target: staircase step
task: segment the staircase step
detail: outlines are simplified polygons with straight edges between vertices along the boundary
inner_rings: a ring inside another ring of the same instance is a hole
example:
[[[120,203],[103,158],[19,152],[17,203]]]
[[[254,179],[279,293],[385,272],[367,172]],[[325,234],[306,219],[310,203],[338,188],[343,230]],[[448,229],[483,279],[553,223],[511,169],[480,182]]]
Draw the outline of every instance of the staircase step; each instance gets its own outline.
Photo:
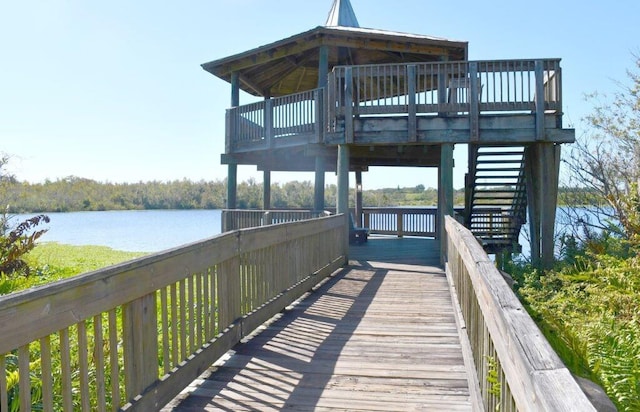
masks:
[[[496,156],[522,156],[524,155],[524,151],[478,151],[477,154],[478,157],[481,156],[495,155]]]
[[[522,159],[487,159],[485,160],[478,160],[477,159],[476,164],[520,164],[522,163]]]
[[[518,172],[522,171],[523,167],[511,167],[499,168],[496,167],[492,168],[476,168],[476,172],[505,172],[507,171]]]

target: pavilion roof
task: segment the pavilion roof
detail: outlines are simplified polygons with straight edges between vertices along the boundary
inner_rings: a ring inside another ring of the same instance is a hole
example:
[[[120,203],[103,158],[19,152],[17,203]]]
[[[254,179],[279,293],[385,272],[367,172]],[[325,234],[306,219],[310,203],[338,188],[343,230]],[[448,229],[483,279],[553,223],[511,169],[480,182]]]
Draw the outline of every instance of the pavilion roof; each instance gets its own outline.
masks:
[[[319,26],[308,31],[240,53],[202,64],[205,70],[230,83],[232,73],[236,71],[239,75],[241,89],[253,95],[275,97],[313,89],[318,86],[319,49],[325,45],[328,50],[329,71],[335,66],[346,65],[381,64],[415,62],[427,62],[447,60],[452,61],[467,60],[468,42],[449,40],[437,37],[358,27],[357,21],[349,0],[335,0],[325,26]]]

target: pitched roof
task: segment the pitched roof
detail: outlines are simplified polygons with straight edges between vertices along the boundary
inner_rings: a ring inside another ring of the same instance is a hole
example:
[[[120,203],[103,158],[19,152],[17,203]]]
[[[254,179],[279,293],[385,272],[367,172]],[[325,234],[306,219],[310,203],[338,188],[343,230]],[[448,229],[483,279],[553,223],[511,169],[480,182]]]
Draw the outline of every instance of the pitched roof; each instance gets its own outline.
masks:
[[[334,26],[351,27],[360,28],[357,18],[349,0],[334,0],[333,4],[328,16],[325,26],[334,27]]]

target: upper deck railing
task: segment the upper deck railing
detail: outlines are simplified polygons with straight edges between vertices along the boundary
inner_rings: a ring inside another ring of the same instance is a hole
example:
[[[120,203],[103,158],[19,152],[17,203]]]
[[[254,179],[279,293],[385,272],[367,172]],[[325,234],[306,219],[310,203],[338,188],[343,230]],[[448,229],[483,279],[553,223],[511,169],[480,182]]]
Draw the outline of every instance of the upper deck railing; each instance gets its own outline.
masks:
[[[409,128],[415,130],[416,116],[469,116],[472,141],[480,114],[504,114],[535,113],[539,115],[535,122],[542,122],[544,113],[562,113],[562,79],[559,59],[476,61],[350,66],[336,66],[328,76],[327,90],[319,89],[227,109],[226,153],[312,143],[323,143],[325,134],[341,132],[351,126],[345,119],[370,116],[404,116],[409,118]]]
[[[310,289],[318,282],[345,263],[344,239],[346,219],[339,215],[305,221],[231,232],[200,242],[58,282],[39,288],[0,297],[0,411],[29,410],[57,411],[159,410],[237,342]]]

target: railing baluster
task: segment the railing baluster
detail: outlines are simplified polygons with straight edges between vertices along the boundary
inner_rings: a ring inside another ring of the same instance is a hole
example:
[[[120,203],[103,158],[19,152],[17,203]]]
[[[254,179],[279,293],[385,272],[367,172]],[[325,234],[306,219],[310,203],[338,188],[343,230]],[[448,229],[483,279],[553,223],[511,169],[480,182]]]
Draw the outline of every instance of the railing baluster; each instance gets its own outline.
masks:
[[[46,336],[40,339],[41,365],[42,393],[42,405],[43,411],[53,410],[53,376],[54,372],[52,368],[51,347],[50,336]],[[4,357],[0,356],[0,377],[4,376],[5,370],[4,366],[1,361]],[[7,410],[4,402],[0,401],[0,410]],[[2,393],[2,384],[0,380],[0,393]],[[104,380],[101,384],[104,386]]]
[[[24,411],[28,412],[31,411],[31,393],[30,370],[30,355],[29,344],[21,346],[18,350],[19,374],[19,384],[20,406],[20,411]]]

